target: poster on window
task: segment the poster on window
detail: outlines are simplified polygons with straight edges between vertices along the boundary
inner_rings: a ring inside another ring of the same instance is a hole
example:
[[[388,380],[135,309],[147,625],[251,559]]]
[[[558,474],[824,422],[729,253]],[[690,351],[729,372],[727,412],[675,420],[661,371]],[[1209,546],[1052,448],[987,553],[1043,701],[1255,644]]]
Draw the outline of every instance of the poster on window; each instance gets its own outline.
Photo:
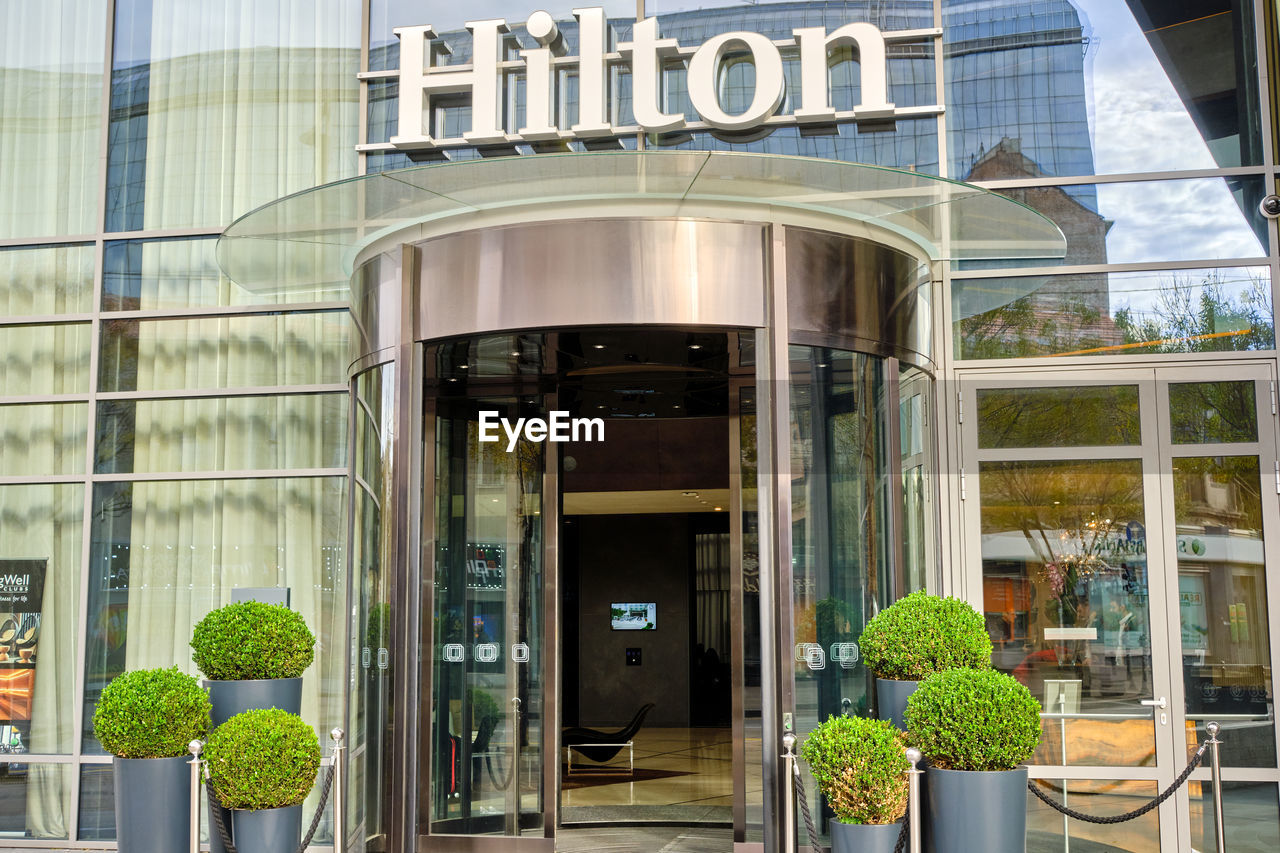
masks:
[[[11,560],[0,560],[0,752],[25,752],[24,737],[28,734],[32,711],[35,673],[38,657],[43,595],[47,560]]]

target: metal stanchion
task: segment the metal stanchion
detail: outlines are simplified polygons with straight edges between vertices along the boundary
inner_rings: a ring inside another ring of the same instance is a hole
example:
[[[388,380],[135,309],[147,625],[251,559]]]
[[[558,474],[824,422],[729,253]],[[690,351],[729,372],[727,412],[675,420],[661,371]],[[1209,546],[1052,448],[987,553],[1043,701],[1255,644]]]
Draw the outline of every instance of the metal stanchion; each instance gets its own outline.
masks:
[[[795,796],[796,756],[794,750],[796,736],[790,732],[785,732],[782,739],[785,752],[782,756],[786,768],[784,772],[786,780],[783,808],[783,838],[784,850],[790,853],[796,853]]]
[[[1210,748],[1213,799],[1215,828],[1218,853],[1225,853],[1225,818],[1223,812],[1221,768],[1220,762],[1219,747],[1221,743],[1217,736],[1221,730],[1219,723],[1212,721],[1205,726],[1209,737],[1208,743]]]
[[[336,853],[345,849],[344,820],[343,774],[344,732],[342,728],[334,728],[329,732],[334,744],[332,758],[333,775],[331,796],[332,814],[333,844]]]
[[[906,757],[910,764],[908,783],[908,813],[909,849],[910,853],[922,853],[922,843],[920,801],[920,777],[923,771],[919,770],[918,765],[923,757],[920,750],[910,746],[905,751]]]
[[[192,758],[190,762],[189,831],[189,853],[200,853],[200,800],[202,784],[201,779],[201,755],[203,747],[201,740],[192,740],[189,744],[189,748]]]

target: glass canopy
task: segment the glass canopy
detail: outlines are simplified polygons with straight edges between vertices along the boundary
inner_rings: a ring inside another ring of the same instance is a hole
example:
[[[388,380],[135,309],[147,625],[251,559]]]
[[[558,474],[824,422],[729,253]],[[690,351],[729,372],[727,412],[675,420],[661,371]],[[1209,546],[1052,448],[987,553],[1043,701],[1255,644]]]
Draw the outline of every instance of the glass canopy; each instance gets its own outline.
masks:
[[[616,151],[496,158],[420,166],[362,176],[309,189],[269,203],[234,221],[218,240],[217,254],[220,267],[234,282],[254,291],[296,291],[348,283],[358,255],[377,240],[418,225],[437,233],[450,228],[449,220],[481,214],[518,214],[521,209],[555,210],[558,219],[579,216],[723,216],[730,211],[754,220],[801,223],[844,232],[854,228],[867,237],[892,234],[916,247],[921,256],[934,260],[1006,260],[1032,263],[1063,258],[1066,246],[1062,231],[1047,217],[1012,200],[971,185],[907,171],[805,157],[690,151]],[[423,232],[405,239],[423,239]]]

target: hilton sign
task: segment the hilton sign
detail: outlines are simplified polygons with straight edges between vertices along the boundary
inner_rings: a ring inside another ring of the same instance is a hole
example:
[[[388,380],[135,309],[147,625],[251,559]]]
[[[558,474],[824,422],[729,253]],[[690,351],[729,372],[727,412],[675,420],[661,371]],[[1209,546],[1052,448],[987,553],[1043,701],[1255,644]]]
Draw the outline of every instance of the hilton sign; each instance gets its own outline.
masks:
[[[940,30],[924,29],[883,32],[869,22],[848,23],[829,33],[824,27],[795,28],[791,39],[772,40],[753,31],[718,34],[696,47],[683,46],[675,39],[660,37],[657,17],[634,23],[631,40],[618,43],[610,52],[608,23],[603,8],[574,9],[580,56],[566,56],[565,40],[550,13],[537,10],[524,26],[538,47],[518,50],[519,59],[508,59],[507,36],[511,29],[503,18],[465,23],[472,39],[472,63],[441,66],[436,59],[450,51],[430,25],[395,28],[400,44],[400,71],[362,74],[363,79],[399,77],[399,133],[386,145],[364,145],[362,150],[394,149],[415,150],[607,138],[638,133],[666,133],[697,130],[743,131],[786,125],[827,125],[867,121],[880,123],[942,113],[941,106],[898,107],[887,99],[886,44],[894,42],[920,42],[939,36]],[[861,103],[849,110],[836,110],[831,103],[828,72],[833,52],[846,48],[855,49],[859,60]],[[748,57],[756,72],[751,102],[739,112],[728,113],[719,93],[724,63],[730,57]],[[432,136],[433,100],[470,98],[471,128],[457,137]],[[660,93],[663,70],[680,62],[686,66],[688,99],[700,120],[687,120],[684,114],[668,112]],[[614,125],[609,83],[612,65],[630,68],[635,125]],[[505,128],[504,113],[516,76],[524,76],[525,124],[512,134]],[[576,73],[578,87],[577,122],[562,128],[563,99],[557,83],[563,72]],[[786,94],[783,53],[798,56],[800,89],[789,112],[781,113]]]

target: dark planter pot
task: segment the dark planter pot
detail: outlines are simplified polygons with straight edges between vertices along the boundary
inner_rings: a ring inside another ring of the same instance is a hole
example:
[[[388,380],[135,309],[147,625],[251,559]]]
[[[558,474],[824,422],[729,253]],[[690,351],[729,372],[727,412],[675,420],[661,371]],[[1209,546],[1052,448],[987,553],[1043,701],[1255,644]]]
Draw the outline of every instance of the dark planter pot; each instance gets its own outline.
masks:
[[[119,853],[170,853],[186,849],[189,845],[190,821],[190,755],[169,758],[147,759],[113,758],[117,842]]]
[[[884,825],[862,824],[848,824],[832,819],[830,827],[832,845],[830,853],[894,853],[894,849],[900,834],[902,825],[901,821]]]
[[[1028,770],[1025,766],[1006,771],[981,772],[948,770],[929,767],[926,772],[925,822],[926,850],[930,853],[1026,853],[1026,805]]]
[[[208,681],[212,711],[211,718],[214,729],[232,717],[247,710],[276,708],[295,714],[301,714],[302,677],[297,678],[232,681]]]
[[[296,853],[301,839],[303,806],[299,804],[287,807],[252,811],[232,810],[232,839],[239,853]]]
[[[209,680],[208,684],[212,706],[211,721],[214,728],[225,722],[231,717],[248,710],[277,708],[293,714],[301,714],[302,677],[297,678],[225,681]],[[212,828],[213,809],[220,809],[224,823],[230,832],[233,812],[220,806],[215,800],[209,803]],[[211,853],[227,853],[215,829],[210,831]],[[296,853],[296,842],[292,853]]]
[[[876,683],[878,719],[890,721],[900,729],[905,730],[906,726],[904,716],[908,698],[916,690],[919,681],[904,681],[876,678]]]

